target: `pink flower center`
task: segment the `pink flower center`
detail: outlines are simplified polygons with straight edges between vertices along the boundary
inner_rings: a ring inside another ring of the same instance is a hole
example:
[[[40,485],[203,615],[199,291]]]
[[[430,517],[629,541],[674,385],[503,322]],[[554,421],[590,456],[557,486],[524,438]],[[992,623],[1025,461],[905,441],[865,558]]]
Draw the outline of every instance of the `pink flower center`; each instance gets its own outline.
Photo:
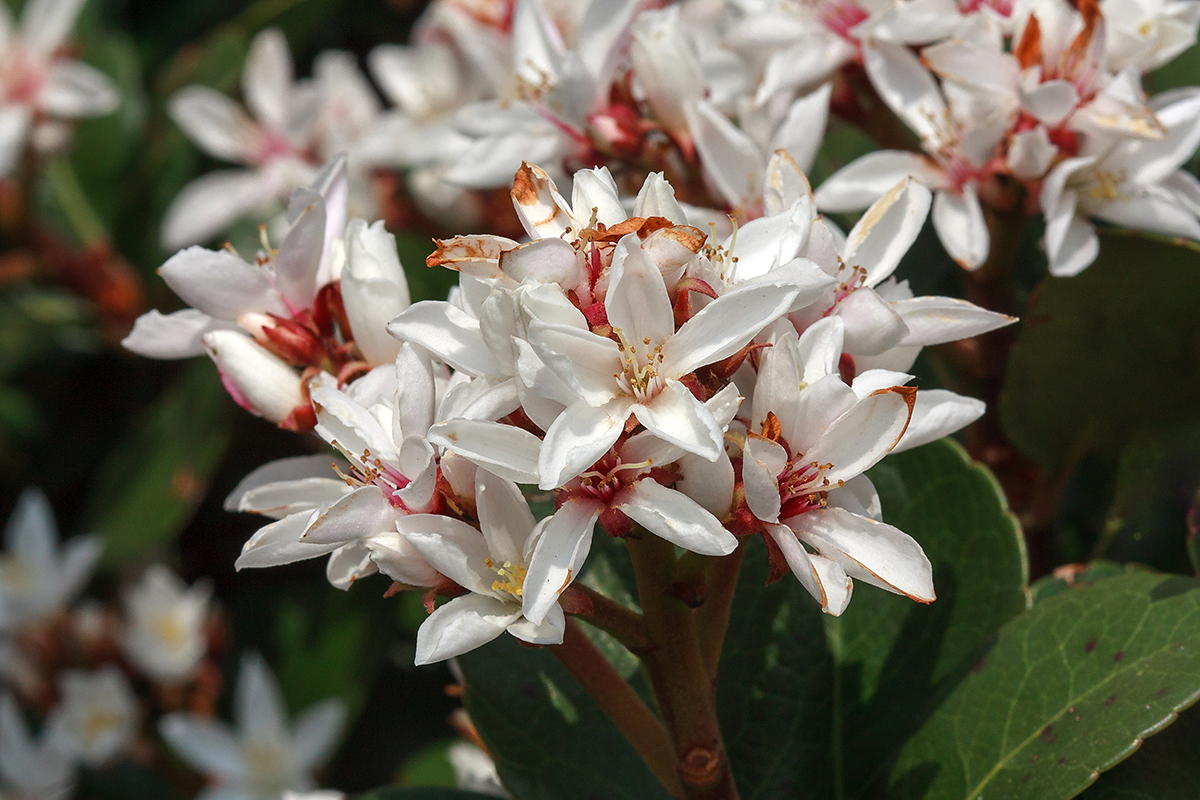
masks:
[[[859,44],[857,39],[850,34],[850,30],[868,18],[869,14],[853,2],[826,2],[820,4],[817,14],[820,21],[827,29],[856,46]]]
[[[803,461],[803,453],[790,458],[784,468],[777,477],[779,485],[781,504],[780,518],[785,519],[826,505],[826,493],[829,489],[843,485],[842,480],[833,486],[822,474],[832,467],[832,463],[820,464],[814,461],[807,462]]]

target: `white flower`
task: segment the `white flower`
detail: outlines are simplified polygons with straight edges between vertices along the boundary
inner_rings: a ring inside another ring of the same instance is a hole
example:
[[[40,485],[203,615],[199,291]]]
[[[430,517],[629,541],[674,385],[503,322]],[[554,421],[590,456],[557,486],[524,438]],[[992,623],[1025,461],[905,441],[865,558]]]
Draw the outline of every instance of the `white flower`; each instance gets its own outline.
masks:
[[[108,666],[94,672],[67,670],[59,678],[60,704],[48,715],[46,724],[51,739],[64,753],[90,767],[97,767],[111,761],[127,749],[137,732],[139,708],[127,679],[116,667]]]
[[[329,699],[318,702],[301,713],[294,724],[290,724],[276,680],[261,657],[255,653],[242,656],[234,704],[236,731],[220,721],[190,713],[171,713],[162,718],[159,726],[163,737],[183,760],[207,777],[212,784],[198,796],[207,800],[277,800],[285,790],[305,791],[313,788],[312,773],[331,755],[345,724],[346,708],[340,700]]]
[[[75,768],[68,757],[62,753],[52,740],[48,730],[36,742],[27,729],[16,702],[10,693],[0,697],[0,788],[5,798],[16,800],[66,800],[73,795],[75,780]]]
[[[124,653],[131,663],[155,681],[170,682],[187,680],[192,677],[207,651],[206,627],[212,586],[206,581],[199,581],[190,588],[164,565],[152,565],[144,574],[140,582],[126,591],[122,597],[126,625],[121,642]]]
[[[65,608],[88,581],[101,554],[102,544],[98,535],[76,536],[60,550],[58,535],[51,509],[45,496],[40,490],[31,488],[24,491],[5,529],[5,552],[0,558],[0,630],[11,631],[34,624]]]
[[[33,143],[61,138],[57,135],[41,136],[37,128],[51,134],[58,120],[109,114],[116,109],[120,99],[117,88],[109,77],[90,66],[66,56],[64,45],[80,12],[83,0],[31,0],[25,4],[18,29],[7,5],[0,7],[0,173],[4,177],[14,169],[31,134]]]
[[[879,519],[878,500],[864,473],[898,444],[911,418],[916,390],[889,384],[893,374],[866,372],[848,387],[830,367],[834,353],[826,337],[810,334],[800,339],[787,330],[763,356],[754,392],[750,431],[742,457],[746,504],[780,550],[789,568],[829,614],[840,615],[850,600],[852,577],[926,603],[934,600],[931,566],[915,540]]]
[[[536,524],[534,518],[516,485],[481,469],[476,472],[475,502],[481,524],[479,530],[455,518],[429,514],[407,516],[402,534],[434,568],[470,592],[443,604],[422,623],[417,636],[415,663],[419,665],[441,661],[468,652],[507,632],[520,639],[535,644],[561,644],[565,625],[565,614],[555,598],[568,586],[571,576],[559,587],[531,586],[532,592],[526,593],[526,576],[533,568],[531,561],[545,522]],[[525,617],[524,609],[537,601],[544,592],[553,597],[540,624]],[[577,574],[587,551],[579,555],[571,574]]]
[[[1193,0],[1101,0],[1099,5],[1106,22],[1106,61],[1109,69],[1116,72],[1130,65],[1145,73],[1162,66],[1196,43],[1197,27],[1200,23],[1200,3]]]

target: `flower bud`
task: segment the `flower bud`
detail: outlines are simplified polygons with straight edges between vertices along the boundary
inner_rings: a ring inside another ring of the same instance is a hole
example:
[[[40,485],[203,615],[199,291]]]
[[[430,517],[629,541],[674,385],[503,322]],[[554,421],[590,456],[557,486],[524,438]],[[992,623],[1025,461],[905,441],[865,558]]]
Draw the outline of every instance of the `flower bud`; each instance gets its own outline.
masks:
[[[224,386],[236,402],[248,411],[278,424],[287,418],[297,406],[305,404],[300,379],[296,372],[283,361],[246,336],[236,331],[220,330],[211,332],[202,337],[205,349],[218,368]]]
[[[394,238],[379,221],[369,226],[363,220],[352,220],[346,228],[346,260],[340,283],[343,306],[354,340],[368,364],[377,365],[393,362],[402,344],[387,332],[387,323],[409,306],[410,300],[405,273],[399,260]]]

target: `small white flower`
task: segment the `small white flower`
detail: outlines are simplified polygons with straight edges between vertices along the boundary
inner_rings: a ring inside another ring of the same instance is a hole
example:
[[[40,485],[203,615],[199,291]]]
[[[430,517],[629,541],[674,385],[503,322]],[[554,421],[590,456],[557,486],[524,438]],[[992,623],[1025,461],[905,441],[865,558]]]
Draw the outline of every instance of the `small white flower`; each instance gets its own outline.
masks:
[[[500,781],[494,761],[486,752],[469,742],[461,741],[449,745],[447,756],[454,771],[457,788],[503,798],[511,797]]]
[[[12,631],[38,622],[64,608],[84,586],[93,572],[102,550],[101,539],[96,535],[75,537],[61,549],[52,511],[45,496],[40,490],[31,488],[22,494],[5,530],[5,553],[0,556],[0,630]]]
[[[117,667],[107,666],[95,672],[68,670],[59,677],[60,702],[47,718],[46,724],[52,741],[67,755],[90,767],[98,767],[112,760],[126,750],[136,734],[138,722],[138,703],[127,680]]]
[[[12,695],[6,694],[0,698],[0,790],[5,798],[16,800],[66,800],[73,794],[75,782],[75,768],[68,757],[53,743],[48,730],[36,741],[27,728],[17,704]]]
[[[152,565],[144,574],[140,582],[126,591],[122,599],[125,611],[126,626],[121,642],[125,655],[134,665],[156,681],[183,681],[192,677],[207,651],[206,628],[212,586],[206,581],[199,581],[190,588],[164,565]]]
[[[235,699],[236,731],[220,721],[190,713],[171,713],[162,718],[159,728],[164,738],[182,759],[211,780],[211,786],[202,796],[227,800],[277,800],[285,790],[307,791],[313,787],[312,773],[331,755],[344,726],[346,713],[344,703],[336,699],[321,700],[301,713],[294,725],[289,723],[276,679],[258,654],[246,654],[242,658]]]

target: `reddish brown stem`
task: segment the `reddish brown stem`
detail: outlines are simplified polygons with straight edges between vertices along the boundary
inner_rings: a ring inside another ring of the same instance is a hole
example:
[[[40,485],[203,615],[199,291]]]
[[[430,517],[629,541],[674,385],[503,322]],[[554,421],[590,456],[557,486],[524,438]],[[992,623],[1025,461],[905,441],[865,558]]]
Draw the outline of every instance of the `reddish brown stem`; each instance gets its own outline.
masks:
[[[725,636],[729,623],[737,581],[745,551],[747,539],[742,539],[735,551],[727,556],[711,558],[706,573],[708,595],[706,600],[696,613],[696,621],[702,655],[710,682],[716,687],[718,669]]]

